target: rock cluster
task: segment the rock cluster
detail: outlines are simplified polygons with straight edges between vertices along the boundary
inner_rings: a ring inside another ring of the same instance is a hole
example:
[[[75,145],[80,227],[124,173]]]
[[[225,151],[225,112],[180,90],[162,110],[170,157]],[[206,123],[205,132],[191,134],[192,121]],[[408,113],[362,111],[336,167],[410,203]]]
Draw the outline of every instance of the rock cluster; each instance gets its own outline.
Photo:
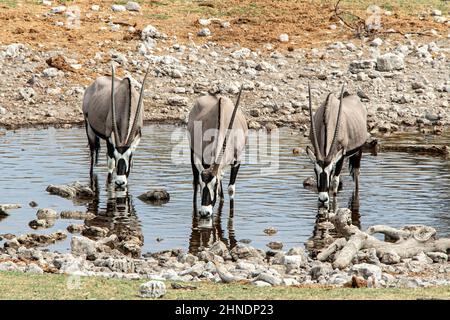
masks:
[[[450,124],[448,93],[450,89],[450,82],[441,71],[446,69],[448,50],[440,37],[406,37],[396,43],[382,37],[360,42],[351,41],[343,42],[337,41],[324,48],[301,49],[297,48],[287,52],[276,48],[276,44],[267,44],[253,50],[238,45],[222,46],[207,40],[212,33],[214,25],[218,23],[222,25],[224,21],[202,17],[198,22],[200,28],[195,30],[203,44],[181,43],[152,25],[147,25],[140,32],[133,27],[119,29],[129,41],[127,50],[100,47],[94,58],[89,60],[77,53],[37,51],[24,44],[12,43],[0,47],[0,69],[11,77],[0,77],[0,87],[4,89],[0,101],[0,126],[11,128],[32,123],[62,125],[82,122],[82,115],[79,109],[85,86],[68,81],[73,76],[88,69],[96,74],[108,74],[110,66],[106,61],[111,58],[119,64],[133,80],[132,84],[139,88],[139,82],[134,79],[141,76],[149,65],[154,89],[145,94],[146,120],[184,122],[195,98],[202,94],[212,93],[234,96],[242,84],[244,89],[242,108],[249,118],[249,126],[254,129],[265,127],[270,130],[280,126],[292,126],[306,131],[308,127],[307,98],[307,82],[313,82],[314,105],[318,105],[331,90],[337,92],[342,82],[348,83],[348,92],[358,93],[368,110],[368,128],[371,133],[384,134],[413,127],[437,133]],[[92,10],[111,10],[113,15],[131,14],[140,7],[131,1],[124,5],[115,5],[111,8],[96,7]],[[281,34],[277,42],[290,41],[288,34]],[[54,12],[64,12],[62,8],[55,7]]]
[[[182,281],[186,282],[205,281],[228,283],[238,282],[259,286],[315,285],[386,287],[419,287],[437,285],[450,285],[450,280],[446,275],[450,270],[447,254],[439,253],[420,254],[411,259],[399,259],[393,256],[378,258],[369,250],[364,251],[355,258],[351,266],[342,270],[334,269],[331,263],[318,261],[309,257],[302,247],[294,247],[287,251],[277,250],[262,251],[240,242],[231,250],[222,242],[218,241],[194,255],[181,249],[168,250],[136,256],[123,254],[119,249],[118,237],[114,235],[97,234],[96,241],[83,236],[73,236],[71,242],[71,253],[62,253],[43,251],[35,246],[49,242],[37,235],[15,236],[9,235],[5,242],[4,249],[0,249],[0,270],[41,273],[45,272],[75,274],[82,276],[99,276],[111,278],[138,279],[149,279],[150,281],[141,287],[141,295],[147,297],[162,297],[165,293],[165,288],[160,281]],[[63,238],[61,232],[50,236],[54,240]]]

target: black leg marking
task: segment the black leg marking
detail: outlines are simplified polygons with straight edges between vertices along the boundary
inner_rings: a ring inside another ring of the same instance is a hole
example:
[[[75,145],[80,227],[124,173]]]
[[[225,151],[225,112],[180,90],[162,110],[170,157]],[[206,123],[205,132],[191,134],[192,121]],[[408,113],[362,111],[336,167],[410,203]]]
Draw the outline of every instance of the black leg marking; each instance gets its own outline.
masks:
[[[235,161],[233,165],[231,167],[230,179],[228,187],[228,191],[230,196],[230,210],[234,210],[234,201],[235,185],[238,172],[240,167],[240,163],[239,161]],[[230,189],[231,186],[234,189]]]
[[[344,157],[343,157],[336,163],[335,176],[339,176],[343,167],[344,159]]]
[[[112,144],[107,140],[106,139],[107,149],[107,155],[108,157],[113,159],[114,157],[114,148],[113,144]]]
[[[196,166],[195,167],[194,157],[194,153],[191,149],[191,164],[193,175],[193,199],[194,212],[196,213],[197,211],[197,197],[199,181],[199,172]]]
[[[353,156],[349,158],[349,166],[350,174],[355,182],[355,192],[358,193],[359,191],[359,178],[361,162],[362,154],[362,149],[360,148]]]
[[[86,118],[85,119],[85,126],[86,134],[88,139],[88,143],[90,151],[90,179],[92,182],[93,178],[93,166],[97,164],[98,152],[100,145],[99,137],[98,137],[90,126]]]
[[[338,178],[339,178],[340,174],[342,170],[345,157],[344,156],[336,163],[336,167],[334,172],[334,176]],[[336,196],[337,194],[338,189],[339,191],[339,186],[341,185],[341,181],[339,179],[339,184],[340,185],[336,186],[336,191],[333,190],[333,195]]]
[[[223,203],[224,201],[224,195],[223,191],[222,180],[220,180],[220,182],[219,189],[220,187],[219,194],[219,203]]]
[[[100,140],[98,136],[96,136],[95,139],[95,165],[98,165],[99,152],[100,148]]]
[[[108,139],[106,139],[107,149],[107,158],[110,157],[108,158],[114,159],[114,148],[113,144],[110,143]],[[107,182],[107,184],[110,184],[112,181],[112,174],[110,173],[108,173]]]
[[[229,185],[233,185],[235,184],[237,175],[240,167],[240,162],[235,161],[233,165],[231,167],[230,180]]]

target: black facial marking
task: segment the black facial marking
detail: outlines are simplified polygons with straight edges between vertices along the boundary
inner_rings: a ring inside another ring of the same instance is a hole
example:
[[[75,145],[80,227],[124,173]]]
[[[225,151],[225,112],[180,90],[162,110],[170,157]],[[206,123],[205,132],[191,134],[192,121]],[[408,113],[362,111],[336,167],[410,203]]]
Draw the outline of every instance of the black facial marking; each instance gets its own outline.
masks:
[[[319,180],[318,189],[319,192],[324,192],[328,191],[328,180],[327,173],[324,171],[322,171],[319,176]]]
[[[127,168],[126,163],[124,159],[119,159],[118,163],[117,164],[117,175],[123,175],[127,174]]]
[[[201,177],[202,181],[205,185],[202,190],[202,206],[212,205],[213,206],[215,205],[217,189],[217,183],[216,181],[216,185],[213,186],[214,196],[213,194],[213,199],[211,199],[211,195],[208,186],[209,183],[213,180],[214,176],[211,170],[207,169],[201,172]]]
[[[329,161],[318,160],[317,163],[322,170],[320,173],[315,170],[317,184],[317,188],[318,192],[327,192],[329,191],[329,187],[331,183],[331,179],[333,175],[334,170],[331,170],[329,177],[325,171],[325,168],[329,166],[331,162]]]
[[[206,184],[210,182],[213,178],[214,177],[211,171],[209,170],[203,170],[201,173],[201,177],[202,181]]]
[[[210,194],[209,189],[205,186],[202,191],[202,206],[207,206],[211,204],[211,198]]]
[[[131,147],[127,146],[122,146],[120,147],[116,147],[116,150],[121,154],[123,154]]]

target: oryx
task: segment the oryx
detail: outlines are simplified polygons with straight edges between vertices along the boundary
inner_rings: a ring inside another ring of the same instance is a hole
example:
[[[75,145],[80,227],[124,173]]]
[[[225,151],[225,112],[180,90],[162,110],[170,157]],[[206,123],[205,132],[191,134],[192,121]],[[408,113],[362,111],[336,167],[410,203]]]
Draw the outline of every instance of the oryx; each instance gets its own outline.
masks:
[[[100,142],[99,138],[106,140],[107,147],[108,177],[108,182],[112,181],[114,170],[115,172],[114,182],[117,187],[125,187],[127,183],[127,178],[130,172],[133,153],[140,141],[143,122],[143,97],[145,82],[148,74],[148,70],[144,77],[140,93],[132,86],[131,81],[128,77],[121,80],[115,77],[114,66],[112,66],[112,77],[105,76],[97,78],[85,91],[82,110],[84,115],[87,136],[89,144],[91,161],[90,168],[91,179],[93,175],[93,167],[98,161],[98,154],[100,146]]]
[[[314,151],[308,145],[307,153],[314,164],[318,192],[319,194],[318,199],[320,204],[327,206],[329,205],[329,193],[331,189],[334,196],[337,194],[339,183],[339,176],[343,166],[344,158],[348,157],[349,161],[350,174],[355,182],[355,192],[358,193],[359,183],[360,164],[362,155],[362,147],[369,136],[367,129],[367,111],[356,94],[351,96],[348,92],[344,92],[344,85],[341,90],[340,97],[336,98],[332,93],[328,94],[326,101],[318,109],[313,118],[312,111],[311,89],[308,83],[309,99],[310,127],[310,138]]]
[[[245,116],[238,108],[242,87],[235,105],[226,97],[211,95],[201,96],[195,103],[189,115],[188,128],[190,143],[194,193],[193,200],[195,209],[198,188],[200,184],[201,196],[201,206],[200,215],[205,216],[211,215],[218,196],[223,201],[222,179],[225,166],[231,165],[231,172],[228,191],[232,202],[234,198],[236,178],[248,138],[248,128]]]

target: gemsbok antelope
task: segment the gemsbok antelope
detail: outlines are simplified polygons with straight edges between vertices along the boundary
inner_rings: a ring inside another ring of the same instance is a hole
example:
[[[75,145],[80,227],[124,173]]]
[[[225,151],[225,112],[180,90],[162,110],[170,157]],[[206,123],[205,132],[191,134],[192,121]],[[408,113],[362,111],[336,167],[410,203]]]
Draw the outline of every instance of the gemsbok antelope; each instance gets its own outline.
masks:
[[[224,198],[222,185],[223,171],[226,166],[231,165],[231,171],[228,189],[231,205],[234,199],[236,179],[248,137],[248,128],[246,119],[243,113],[238,109],[242,89],[241,87],[235,106],[228,97],[218,97],[214,95],[201,96],[195,103],[189,115],[188,128],[190,143],[194,193],[193,200],[194,208],[196,212],[198,187],[200,184],[201,196],[200,216],[211,216],[218,196],[222,202]]]
[[[339,186],[339,178],[343,165],[344,159],[348,157],[349,163],[350,174],[355,182],[355,193],[358,193],[359,185],[360,164],[362,155],[362,147],[369,136],[367,129],[367,111],[357,96],[344,91],[344,85],[342,87],[339,99],[335,97],[332,93],[328,94],[326,101],[318,109],[313,118],[312,111],[312,104],[311,89],[308,83],[309,101],[310,125],[310,136],[314,151],[308,146],[306,150],[309,157],[314,164],[318,193],[318,198],[319,204],[328,207],[330,189],[335,197]]]
[[[85,91],[82,110],[84,115],[87,136],[90,149],[90,170],[91,182],[93,175],[93,167],[98,163],[98,155],[100,147],[100,138],[106,140],[107,148],[108,178],[108,183],[112,182],[113,174],[115,169],[114,182],[116,186],[122,188],[127,185],[127,181],[131,168],[131,163],[133,154],[140,141],[143,122],[143,97],[145,82],[148,74],[148,70],[144,77],[140,93],[133,87],[129,78],[125,78],[121,80],[115,77],[114,66],[112,66],[112,77],[105,76],[97,78]]]

